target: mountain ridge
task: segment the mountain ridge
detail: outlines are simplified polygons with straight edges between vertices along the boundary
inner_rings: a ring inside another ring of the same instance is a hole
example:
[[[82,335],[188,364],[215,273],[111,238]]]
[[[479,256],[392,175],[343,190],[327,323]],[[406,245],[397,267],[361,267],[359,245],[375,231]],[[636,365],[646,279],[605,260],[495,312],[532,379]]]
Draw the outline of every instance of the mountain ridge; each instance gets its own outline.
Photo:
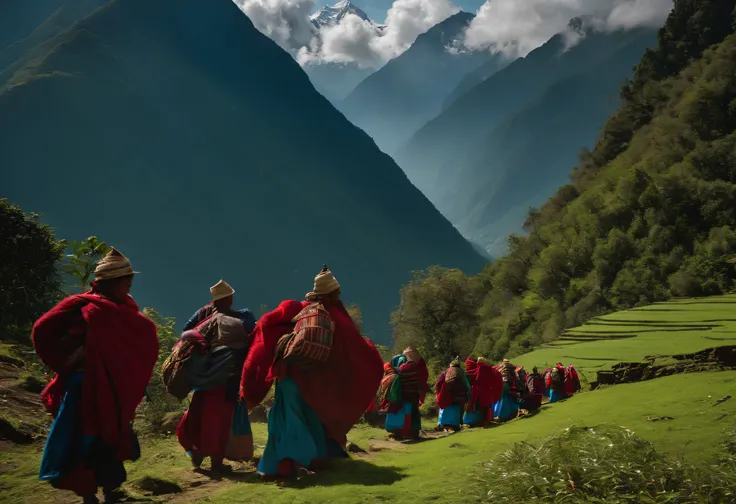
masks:
[[[343,286],[346,299],[360,303],[368,332],[387,342],[388,314],[398,301],[398,287],[410,278],[410,271],[441,263],[469,270],[479,269],[485,262],[410,182],[397,165],[315,91],[296,62],[256,29],[231,1],[220,0],[203,9],[196,0],[165,1],[113,0],[57,39],[60,43],[29,78],[0,95],[1,164],[11,168],[6,186],[7,196],[28,208],[35,208],[66,236],[87,236],[94,233],[123,250],[144,274],[137,281],[143,302],[180,319],[207,301],[207,287],[224,277],[239,291],[238,302],[254,308],[305,294],[323,261],[330,265]],[[76,186],[87,196],[81,201],[70,201],[62,195]],[[408,253],[404,258],[386,254],[395,246]],[[323,140],[328,137],[341,139],[327,150]],[[166,238],[153,253],[147,246]],[[32,147],[40,138],[45,144],[43,151]],[[252,72],[260,72],[262,79],[247,79]],[[30,176],[38,180],[32,190],[28,183]],[[284,150],[281,139],[288,139],[289,148]]]

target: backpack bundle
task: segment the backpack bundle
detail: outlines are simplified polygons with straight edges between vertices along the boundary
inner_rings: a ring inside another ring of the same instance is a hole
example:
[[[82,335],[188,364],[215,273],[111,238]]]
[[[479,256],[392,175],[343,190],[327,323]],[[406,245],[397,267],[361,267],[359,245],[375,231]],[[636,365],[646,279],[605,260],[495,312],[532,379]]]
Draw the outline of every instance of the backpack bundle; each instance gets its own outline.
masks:
[[[335,326],[333,318],[325,307],[320,303],[312,303],[303,309],[292,321],[295,325],[293,331],[281,337],[277,344],[277,359],[289,364],[294,364],[305,370],[313,369],[327,363],[333,342],[333,335]]]

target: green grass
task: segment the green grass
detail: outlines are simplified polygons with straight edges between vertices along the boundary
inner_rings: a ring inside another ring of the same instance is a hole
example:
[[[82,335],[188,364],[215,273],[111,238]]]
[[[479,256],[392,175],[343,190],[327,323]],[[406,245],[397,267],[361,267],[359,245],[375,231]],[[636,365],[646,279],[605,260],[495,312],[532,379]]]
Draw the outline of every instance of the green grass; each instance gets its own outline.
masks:
[[[571,425],[590,426],[611,423],[629,428],[667,454],[696,463],[709,461],[716,453],[736,419],[736,399],[715,406],[716,400],[733,392],[736,381],[736,371],[677,375],[639,383],[621,385],[579,395],[561,403],[544,407],[539,414],[488,429],[467,430],[446,438],[410,445],[397,444],[394,449],[372,453],[367,458],[357,457],[337,464],[333,470],[284,485],[260,483],[252,471],[236,478],[212,483],[191,471],[187,457],[173,438],[143,440],[143,460],[129,465],[129,481],[151,475],[176,482],[185,487],[195,476],[208,483],[182,494],[189,502],[240,503],[269,501],[275,503],[328,502],[363,503],[391,501],[402,503],[439,500],[443,502],[453,497],[464,502],[476,502],[482,499],[484,486],[482,466],[518,441],[536,442]],[[11,503],[49,502],[54,493],[49,486],[35,481],[41,449],[0,453],[0,501]],[[362,426],[351,431],[350,439],[364,449],[369,447],[372,440],[385,440],[385,433],[379,429]],[[256,446],[261,450],[265,441],[265,424],[254,424]],[[651,421],[669,415],[673,420]]]
[[[439,501],[478,502],[487,500],[488,476],[483,467],[520,441],[536,443],[568,427],[610,424],[626,427],[664,453],[700,465],[713,460],[736,420],[736,398],[716,405],[716,401],[736,390],[736,371],[681,374],[638,383],[613,386],[578,395],[560,403],[544,406],[538,414],[486,429],[468,430],[443,438],[409,445],[386,441],[385,431],[360,424],[350,432],[349,439],[367,452],[336,463],[332,470],[281,485],[260,483],[252,465],[241,466],[233,477],[217,481],[192,471],[188,458],[173,437],[142,439],[143,459],[128,465],[130,483],[149,476],[179,484],[186,492],[166,497],[166,502],[208,502],[216,504],[271,503],[409,503]],[[595,371],[621,361],[638,361],[649,355],[687,353],[722,344],[703,336],[717,333],[725,337],[736,337],[736,317],[731,314],[736,296],[695,300],[679,300],[613,314],[571,331],[575,334],[630,331],[636,336],[628,339],[569,342],[552,345],[514,359],[518,364],[543,366],[559,361],[571,363],[594,378]],[[0,451],[0,503],[75,502],[74,497],[36,481],[41,445]],[[266,439],[266,424],[253,424],[257,456],[262,452]],[[668,331],[671,326],[689,329],[683,332]],[[433,428],[435,422],[426,420],[425,429]],[[131,483],[129,490],[142,495]],[[653,421],[666,416],[672,419]]]
[[[567,331],[563,338],[526,354],[513,358],[513,362],[529,369],[536,365],[541,370],[559,361],[566,365],[573,364],[588,382],[596,380],[596,371],[606,369],[619,362],[638,362],[651,355],[674,355],[694,352],[713,347],[725,345],[736,345],[736,294],[709,298],[675,300],[619,312],[594,319],[579,327]],[[623,334],[631,337],[620,338]]]

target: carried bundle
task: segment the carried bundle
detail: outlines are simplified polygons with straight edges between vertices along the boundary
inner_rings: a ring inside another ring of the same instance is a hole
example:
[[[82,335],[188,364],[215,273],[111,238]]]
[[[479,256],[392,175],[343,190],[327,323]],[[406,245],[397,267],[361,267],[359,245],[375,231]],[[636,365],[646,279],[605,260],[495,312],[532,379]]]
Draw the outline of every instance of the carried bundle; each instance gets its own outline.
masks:
[[[162,366],[162,380],[167,392],[178,399],[184,399],[193,389],[206,390],[225,385],[230,374],[233,357],[233,350],[244,350],[248,343],[248,335],[240,319],[219,313],[215,313],[203,321],[195,328],[184,332],[173,348],[171,353]]]
[[[292,321],[295,325],[293,331],[282,336],[277,343],[276,359],[289,364],[294,364],[305,370],[313,369],[327,362],[332,347],[335,324],[330,312],[318,301],[303,308]]]

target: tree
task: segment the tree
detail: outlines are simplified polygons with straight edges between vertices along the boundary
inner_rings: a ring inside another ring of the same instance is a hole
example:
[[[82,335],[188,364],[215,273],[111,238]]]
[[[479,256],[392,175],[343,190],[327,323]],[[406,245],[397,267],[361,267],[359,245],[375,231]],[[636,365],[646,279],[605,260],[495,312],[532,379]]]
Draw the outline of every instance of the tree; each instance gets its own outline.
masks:
[[[27,214],[18,206],[10,203],[7,199],[0,199],[0,269],[0,338],[8,338],[17,339],[30,333],[30,328],[34,321],[62,297],[61,283],[56,268],[57,262],[61,260],[66,244],[62,241],[58,241],[53,231],[49,226],[41,224],[38,215],[33,213]]]
[[[437,359],[448,362],[458,354],[465,355],[471,352],[479,333],[478,320],[478,311],[482,298],[479,279],[467,276],[459,270],[433,266],[426,270],[414,273],[413,280],[401,290],[401,306],[391,314],[391,322],[394,326],[394,338],[395,350],[400,350],[409,345],[416,347],[427,361]]]
[[[357,304],[353,303],[346,307],[347,311],[351,317],[359,332],[362,332],[362,328],[363,320],[362,313],[360,308]]]
[[[69,245],[73,253],[66,255],[67,261],[62,267],[62,270],[75,278],[82,292],[88,290],[91,276],[94,272],[97,263],[110,250],[106,243],[101,241],[95,236],[91,236],[83,241],[71,241]]]

